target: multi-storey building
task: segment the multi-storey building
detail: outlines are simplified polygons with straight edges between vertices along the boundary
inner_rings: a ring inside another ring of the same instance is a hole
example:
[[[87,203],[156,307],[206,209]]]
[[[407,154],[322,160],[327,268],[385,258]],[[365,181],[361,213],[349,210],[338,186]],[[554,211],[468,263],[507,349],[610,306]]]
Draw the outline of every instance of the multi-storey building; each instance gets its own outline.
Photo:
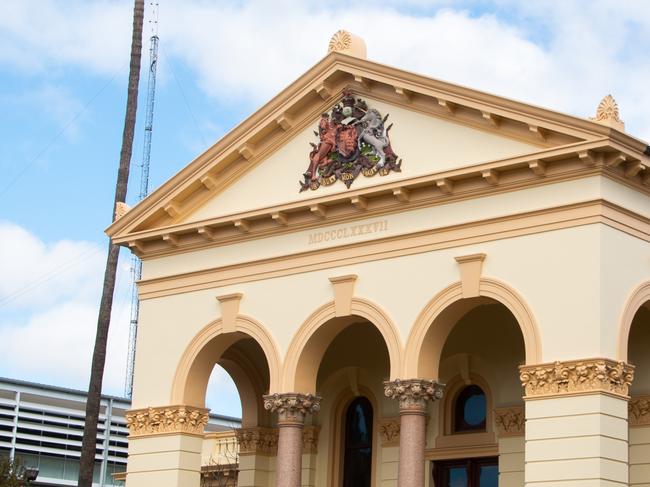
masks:
[[[0,378],[0,453],[20,459],[25,466],[38,468],[39,472],[35,485],[48,486],[72,486],[77,484],[85,413],[86,392],[77,390],[5,378]],[[128,430],[124,414],[131,406],[130,399],[102,394],[93,484],[99,486],[124,485],[123,474],[126,469],[128,442]],[[205,434],[204,460],[207,468],[214,463],[232,462],[230,458],[236,459],[236,447],[233,436],[223,432],[239,426],[239,419],[218,415],[211,415]],[[216,457],[229,446],[220,459]]]

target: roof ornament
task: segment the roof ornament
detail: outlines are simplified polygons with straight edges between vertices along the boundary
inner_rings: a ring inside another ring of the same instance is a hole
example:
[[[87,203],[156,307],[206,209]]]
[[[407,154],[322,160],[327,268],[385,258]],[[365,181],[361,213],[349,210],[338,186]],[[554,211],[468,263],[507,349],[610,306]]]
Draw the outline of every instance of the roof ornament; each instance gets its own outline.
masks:
[[[619,109],[617,103],[611,95],[607,95],[600,102],[597,109],[596,117],[590,118],[590,120],[606,125],[619,130],[624,131],[624,123],[619,116]]]
[[[341,53],[359,58],[366,59],[366,44],[361,38],[344,30],[339,30],[330,39],[328,47],[328,53],[333,52],[341,52]]]

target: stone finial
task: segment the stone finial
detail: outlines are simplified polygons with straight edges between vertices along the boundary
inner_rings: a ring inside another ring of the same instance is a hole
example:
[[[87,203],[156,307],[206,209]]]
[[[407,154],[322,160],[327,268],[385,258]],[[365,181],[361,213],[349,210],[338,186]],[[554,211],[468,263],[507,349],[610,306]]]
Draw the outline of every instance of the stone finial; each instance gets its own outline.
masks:
[[[312,394],[286,393],[277,393],[270,395],[263,396],[264,404],[264,408],[269,411],[278,413],[278,418],[280,422],[298,422],[302,423],[307,414],[319,411],[321,398]]]
[[[597,109],[596,116],[589,119],[622,131],[624,130],[624,122],[620,119],[618,106],[612,95],[607,95],[600,102]]]
[[[365,41],[359,37],[344,30],[338,30],[332,37],[329,42],[328,49],[328,53],[333,51],[364,59],[367,58]]]
[[[115,210],[114,221],[118,220],[119,219],[125,215],[130,209],[130,208],[126,203],[122,202],[117,202],[115,206]]]
[[[392,382],[384,382],[384,392],[386,397],[398,400],[401,412],[407,409],[425,409],[427,401],[431,401],[441,399],[443,395],[444,385],[432,380],[417,379],[403,380],[398,379]]]

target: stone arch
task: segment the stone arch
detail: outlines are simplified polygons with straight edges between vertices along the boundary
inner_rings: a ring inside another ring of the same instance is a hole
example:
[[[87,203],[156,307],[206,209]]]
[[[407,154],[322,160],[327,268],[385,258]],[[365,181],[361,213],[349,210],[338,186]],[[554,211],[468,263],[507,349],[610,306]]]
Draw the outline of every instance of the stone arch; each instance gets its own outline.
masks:
[[[503,282],[489,278],[480,278],[479,297],[462,298],[462,282],[457,282],[449,286],[435,296],[420,313],[411,330],[405,351],[404,377],[437,378],[443,346],[455,323],[465,314],[477,305],[490,300],[496,301],[502,304],[512,313],[522,332],[525,347],[526,365],[542,362],[541,339],[534,316],[521,296]]]
[[[282,380],[282,391],[287,392],[316,393],[316,378],[320,362],[327,348],[337,334],[352,323],[351,318],[357,316],[365,319],[375,326],[382,336],[388,352],[390,363],[390,375],[391,379],[399,377],[402,360],[402,347],[399,333],[389,316],[377,305],[368,300],[360,298],[352,298],[350,315],[346,317],[337,317],[334,301],[327,303],[312,313],[302,325],[294,336],[288,349],[284,366]]]
[[[618,328],[618,360],[627,362],[628,356],[629,337],[633,321],[635,316],[638,311],[646,302],[650,301],[650,281],[643,283],[635,288],[630,294],[624,306],[620,316]]]
[[[247,400],[258,394],[260,379],[254,374],[250,363],[239,360],[236,353],[225,354],[231,346],[243,339],[251,338],[261,348],[269,374],[269,390],[274,390],[279,383],[281,364],[277,347],[272,337],[262,325],[252,318],[244,315],[237,315],[234,332],[224,332],[221,318],[207,325],[195,336],[186,349],[177,367],[171,394],[171,404],[179,404],[204,407],[206,390],[209,378],[215,364],[225,357],[223,365],[226,371],[230,373],[242,398],[242,411],[243,421],[247,423],[259,420],[261,397],[252,402]]]

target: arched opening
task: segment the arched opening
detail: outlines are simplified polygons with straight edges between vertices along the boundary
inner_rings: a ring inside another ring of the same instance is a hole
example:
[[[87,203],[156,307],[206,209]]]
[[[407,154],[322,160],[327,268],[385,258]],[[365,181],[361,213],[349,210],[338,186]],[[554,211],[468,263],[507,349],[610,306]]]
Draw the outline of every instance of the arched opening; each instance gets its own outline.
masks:
[[[310,315],[300,328],[294,337],[286,354],[286,362],[284,366],[282,380],[282,390],[289,392],[316,393],[316,381],[320,364],[327,349],[338,334],[353,324],[361,322],[371,323],[381,339],[388,354],[388,375],[392,380],[400,376],[402,361],[402,347],[398,332],[391,320],[383,310],[373,303],[360,298],[352,298],[351,309],[351,314],[347,316],[337,316],[335,305],[331,302],[323,306]]]
[[[359,316],[350,316],[343,318],[333,318],[321,325],[323,333],[331,337],[328,343],[323,345],[323,353],[311,369],[315,376],[305,379],[314,382],[316,391],[322,396],[320,413],[311,417],[312,425],[320,429],[317,453],[314,460],[316,466],[313,475],[326,485],[337,486],[373,486],[378,473],[377,430],[376,422],[380,416],[397,414],[389,409],[395,407],[390,400],[383,398],[383,381],[388,379],[390,374],[390,356],[383,335],[373,323]],[[315,334],[316,340],[323,335]]]
[[[519,378],[519,365],[525,364],[526,348],[520,325],[511,311],[503,304],[491,298],[482,297],[458,300],[437,317],[442,321],[431,323],[431,334],[438,327],[438,338],[444,336],[444,341],[440,343],[439,364],[429,364],[438,370],[438,379],[447,385],[446,394],[440,404],[434,405],[438,419],[430,428],[429,435],[433,438],[435,446],[431,453],[434,458],[432,473],[436,486],[473,487],[497,485],[499,478],[499,436],[496,422],[497,412],[502,408],[519,408],[523,411],[522,389]],[[523,473],[524,467],[524,439],[522,430],[520,437],[507,439],[509,447],[519,453],[509,457]],[[447,331],[445,335],[440,334],[441,327]],[[424,347],[421,353],[428,353]]]
[[[634,379],[631,386],[630,394],[632,397],[639,396],[646,396],[650,395],[650,301],[647,301],[637,310],[631,323],[628,341],[628,361],[635,366]]]
[[[650,447],[650,300],[641,304],[633,315],[629,328],[629,335],[627,343],[627,356],[628,362],[635,366],[634,379],[630,388],[630,400],[628,405],[629,443],[629,475],[630,485],[641,485],[648,480],[647,474],[650,463],[647,452]]]
[[[261,326],[253,320],[240,315],[237,319],[236,331],[224,333],[220,319],[205,327],[189,344],[177,368],[172,392],[171,403],[199,407],[211,407],[210,420],[207,426],[201,458],[201,469],[202,485],[229,485],[222,482],[233,482],[243,471],[251,469],[251,461],[238,452],[236,427],[248,428],[271,427],[271,414],[263,408],[263,395],[268,393],[279,376],[278,357],[274,343]],[[228,401],[238,401],[240,405],[240,419],[227,417],[238,410],[225,411],[213,406],[222,398]]]

